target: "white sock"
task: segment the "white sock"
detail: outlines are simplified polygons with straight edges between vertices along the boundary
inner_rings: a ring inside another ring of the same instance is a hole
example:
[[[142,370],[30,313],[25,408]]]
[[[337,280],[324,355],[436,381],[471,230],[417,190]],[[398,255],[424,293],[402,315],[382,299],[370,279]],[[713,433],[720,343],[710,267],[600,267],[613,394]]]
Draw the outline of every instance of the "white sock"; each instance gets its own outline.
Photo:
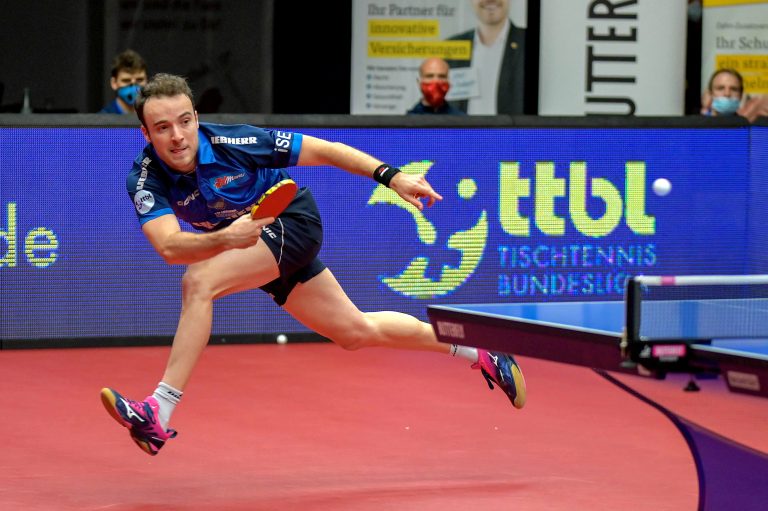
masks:
[[[469,360],[474,363],[478,361],[478,352],[476,348],[452,344],[450,354],[455,357],[458,356]]]
[[[153,394],[159,405],[159,409],[158,418],[163,429],[167,429],[172,414],[176,406],[179,402],[183,394],[183,392],[170,386],[164,382],[160,382]]]

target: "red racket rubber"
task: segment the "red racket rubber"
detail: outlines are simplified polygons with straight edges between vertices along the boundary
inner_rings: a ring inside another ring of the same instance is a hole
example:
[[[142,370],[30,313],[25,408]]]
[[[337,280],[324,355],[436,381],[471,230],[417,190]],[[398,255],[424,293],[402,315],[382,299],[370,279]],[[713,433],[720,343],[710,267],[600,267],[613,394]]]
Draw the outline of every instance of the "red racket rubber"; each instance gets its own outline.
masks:
[[[251,210],[251,219],[258,219],[270,217],[277,218],[291,202],[295,196],[298,186],[292,179],[284,179],[273,186],[263,194]]]

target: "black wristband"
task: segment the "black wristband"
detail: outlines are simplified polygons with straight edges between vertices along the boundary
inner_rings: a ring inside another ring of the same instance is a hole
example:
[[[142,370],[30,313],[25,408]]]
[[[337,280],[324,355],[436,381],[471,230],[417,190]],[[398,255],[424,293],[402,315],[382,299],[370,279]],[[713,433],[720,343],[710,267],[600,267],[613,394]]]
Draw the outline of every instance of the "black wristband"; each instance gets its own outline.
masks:
[[[374,170],[373,175],[374,180],[388,187],[390,182],[395,175],[401,171],[397,168],[386,164],[382,164]]]

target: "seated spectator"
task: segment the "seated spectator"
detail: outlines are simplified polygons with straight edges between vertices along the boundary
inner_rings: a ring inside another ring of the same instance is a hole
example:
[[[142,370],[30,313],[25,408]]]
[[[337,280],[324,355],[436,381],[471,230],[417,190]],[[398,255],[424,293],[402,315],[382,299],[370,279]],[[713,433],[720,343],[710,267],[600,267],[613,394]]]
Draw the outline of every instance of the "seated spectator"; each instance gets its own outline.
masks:
[[[114,99],[102,109],[99,113],[120,114],[135,114],[134,104],[138,95],[139,88],[147,82],[147,66],[142,57],[135,51],[128,49],[119,54],[114,58],[111,73],[110,85],[116,95]]]
[[[702,115],[738,115],[746,118],[749,122],[753,122],[759,117],[768,116],[768,96],[760,96],[744,97],[743,79],[740,73],[733,69],[721,69],[713,73],[709,81],[707,90],[703,93],[701,111]]]
[[[466,114],[446,101],[446,95],[450,88],[449,75],[449,67],[446,61],[440,58],[427,58],[421,65],[419,69],[419,76],[418,81],[422,95],[421,99],[407,114],[411,115],[428,114],[466,115]]]

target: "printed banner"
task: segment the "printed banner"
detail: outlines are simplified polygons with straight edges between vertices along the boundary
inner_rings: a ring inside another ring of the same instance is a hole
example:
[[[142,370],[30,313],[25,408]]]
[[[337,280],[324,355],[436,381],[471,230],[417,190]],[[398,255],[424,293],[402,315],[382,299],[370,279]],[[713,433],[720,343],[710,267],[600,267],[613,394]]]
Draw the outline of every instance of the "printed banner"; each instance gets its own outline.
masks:
[[[684,111],[684,88],[687,8],[685,0],[635,0],[617,1],[595,0],[541,0],[541,28],[539,70],[539,115],[640,115],[647,116],[682,115]]]
[[[768,94],[768,0],[703,0],[702,35],[702,93],[706,90],[711,75],[718,69],[727,68],[736,69],[744,78],[744,95]]]
[[[312,167],[290,168],[292,178],[311,189],[322,214],[325,233],[320,256],[361,311],[398,310],[423,318],[428,304],[609,300],[622,300],[625,279],[632,275],[737,274],[765,271],[765,135],[758,127],[669,129],[382,129],[360,128],[290,129],[353,146],[400,167],[405,172],[424,175],[445,199],[421,212],[387,187],[337,169]],[[125,173],[145,142],[137,128],[4,128],[0,132],[0,339],[97,338],[171,336],[179,319],[182,266],[168,266],[145,239],[125,189]],[[217,300],[213,332],[217,335],[292,332],[304,330],[262,291],[254,290]]]
[[[484,113],[523,113],[506,111],[512,109],[512,101],[502,98],[505,91],[519,95],[518,109],[522,110],[522,89],[524,45],[509,41],[510,34],[524,38],[527,21],[527,0],[500,0],[485,2],[474,0],[410,0],[406,2],[381,2],[366,0],[353,0],[351,87],[351,113],[373,115],[403,115],[422,99],[417,80],[419,67],[425,58],[440,57],[449,62],[451,87],[447,97],[448,102],[458,102],[458,107],[466,111],[481,110],[475,105],[496,91],[500,100],[483,101],[483,105],[495,106],[495,111]],[[488,59],[479,59],[474,51],[481,49],[475,37],[485,21],[483,10],[492,9],[505,14],[515,28],[502,32],[507,39],[498,41],[498,49],[492,69]],[[504,58],[507,64],[499,63]]]

